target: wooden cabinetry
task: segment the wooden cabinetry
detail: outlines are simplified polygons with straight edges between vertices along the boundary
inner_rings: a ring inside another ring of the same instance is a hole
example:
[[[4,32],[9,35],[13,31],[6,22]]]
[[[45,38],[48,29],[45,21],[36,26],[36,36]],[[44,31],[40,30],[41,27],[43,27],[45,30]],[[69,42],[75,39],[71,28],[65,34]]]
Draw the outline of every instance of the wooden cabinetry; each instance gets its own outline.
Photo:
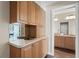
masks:
[[[19,2],[15,1],[11,1],[10,4],[10,23],[14,23],[19,22],[27,24],[27,1],[22,2],[24,1]]]
[[[33,44],[33,56],[34,58],[38,58],[42,57],[42,41],[40,41]]]
[[[10,45],[10,57],[12,58],[16,58],[14,57],[19,58],[21,57],[21,52],[20,54],[21,50],[21,49],[15,47]]]
[[[55,36],[55,47],[63,47],[63,43],[64,41],[62,36]]]
[[[45,25],[44,27],[45,21],[45,12],[39,7],[41,6],[36,5],[35,11],[36,10],[35,16],[36,15],[35,19],[36,19],[37,31],[37,37],[40,37],[45,35],[44,32],[45,34],[44,30],[45,32]]]
[[[45,57],[46,56],[48,47],[46,46],[48,45],[47,42],[49,42],[45,39],[43,39],[42,42],[42,57]]]
[[[75,50],[75,37],[62,36],[55,36],[55,47],[65,48],[68,49]]]
[[[13,58],[41,58],[46,56],[47,52],[47,40],[45,39],[41,40],[40,40],[31,44],[26,46],[22,48],[18,48],[11,45],[10,46],[10,57]]]
[[[14,23],[18,22],[30,25],[36,25],[36,37],[40,37],[45,36],[45,13],[43,9],[38,5],[34,2],[32,1],[13,1],[11,2],[10,3],[10,23]]]
[[[17,48],[13,46],[10,45],[10,57],[13,58],[22,58],[20,57],[25,58],[31,58],[32,56],[32,46],[30,45],[27,46],[21,49],[22,48]]]
[[[75,50],[75,38],[73,37],[66,37],[66,39],[64,41],[64,48],[69,48],[67,49]]]
[[[28,2],[28,23],[31,25],[36,25],[35,18],[36,17],[35,14],[35,8],[36,4],[33,2]]]
[[[18,9],[19,7],[17,2],[12,2],[14,1],[10,2],[10,23],[14,23],[17,22],[18,16],[19,18],[18,12],[19,10]]]
[[[36,13],[35,12],[36,17],[34,18],[36,18],[36,22],[37,26],[43,26],[45,23],[44,24],[45,20],[45,14],[44,10],[41,9],[40,6],[37,5],[35,9]]]
[[[27,11],[28,13],[27,8],[27,1],[22,1],[18,2],[19,4],[19,18],[20,22],[27,24],[28,24],[28,21],[27,14],[28,16]]]
[[[35,12],[36,12],[35,7],[37,4],[31,1],[27,2],[29,1],[22,1],[14,2],[16,1],[12,2],[14,1],[10,2],[10,23],[14,23],[19,22],[31,25],[36,25],[35,18],[36,17]]]
[[[32,56],[32,45],[29,45],[21,49],[21,57],[24,58],[31,58]]]

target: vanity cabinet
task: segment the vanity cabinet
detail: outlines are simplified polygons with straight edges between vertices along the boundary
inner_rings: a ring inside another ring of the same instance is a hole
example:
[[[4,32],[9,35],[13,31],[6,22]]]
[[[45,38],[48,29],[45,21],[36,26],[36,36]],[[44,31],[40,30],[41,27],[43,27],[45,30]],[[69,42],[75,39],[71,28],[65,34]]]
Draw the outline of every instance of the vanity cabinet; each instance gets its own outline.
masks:
[[[69,48],[67,49],[75,50],[75,37],[66,37],[66,39],[64,41],[64,48]]]
[[[65,48],[68,49],[75,50],[75,37],[69,36],[55,36],[55,47]]]
[[[63,43],[64,41],[62,36],[55,36],[55,47],[63,47]]]

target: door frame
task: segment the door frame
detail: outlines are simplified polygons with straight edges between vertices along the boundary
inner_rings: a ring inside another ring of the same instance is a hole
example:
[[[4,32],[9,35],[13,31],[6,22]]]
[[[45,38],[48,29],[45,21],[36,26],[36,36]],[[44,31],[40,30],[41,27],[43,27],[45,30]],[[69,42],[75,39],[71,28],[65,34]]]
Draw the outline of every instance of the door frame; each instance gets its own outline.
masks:
[[[79,25],[78,27],[79,23],[78,24],[79,20],[79,2],[75,3],[71,5],[60,8],[54,9],[52,9],[52,15],[51,19],[52,23],[51,22],[52,27],[51,32],[52,33],[51,37],[53,42],[52,41],[52,46],[53,50],[52,50],[54,53],[54,36],[53,38],[54,34],[54,23],[53,19],[55,15],[54,11],[55,13],[55,10],[59,10],[64,9],[75,7],[75,9],[76,13],[75,11],[76,19],[76,26],[75,30],[76,28],[76,33],[75,46],[75,57],[78,58],[79,56],[79,52],[78,54],[79,50],[79,42],[78,44],[79,38],[78,40],[79,36],[79,30],[78,32],[79,28]]]

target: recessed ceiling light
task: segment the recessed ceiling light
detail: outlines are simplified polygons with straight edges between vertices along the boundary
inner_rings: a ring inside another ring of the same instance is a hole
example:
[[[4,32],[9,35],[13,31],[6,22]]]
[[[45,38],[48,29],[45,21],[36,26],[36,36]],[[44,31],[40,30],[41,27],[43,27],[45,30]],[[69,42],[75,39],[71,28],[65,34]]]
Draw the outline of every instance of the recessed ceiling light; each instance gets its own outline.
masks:
[[[73,15],[72,16],[68,16],[66,17],[67,21],[69,19],[75,19],[75,16]]]
[[[54,18],[54,21],[58,21],[58,19],[56,18]]]

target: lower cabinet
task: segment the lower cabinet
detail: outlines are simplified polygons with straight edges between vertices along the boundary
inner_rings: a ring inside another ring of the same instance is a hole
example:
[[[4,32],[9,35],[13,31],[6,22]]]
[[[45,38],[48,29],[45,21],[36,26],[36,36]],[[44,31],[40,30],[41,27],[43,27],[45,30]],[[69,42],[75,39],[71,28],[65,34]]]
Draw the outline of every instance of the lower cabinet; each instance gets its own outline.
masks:
[[[55,36],[55,47],[65,48],[68,49],[75,50],[75,37],[71,37],[61,36]]]
[[[35,43],[34,43],[32,47],[33,47],[33,56],[34,58],[38,58],[42,57],[42,41],[40,41]]]
[[[45,57],[46,56],[48,47],[46,46],[48,46],[47,42],[49,42],[45,39],[43,39],[42,42],[42,57]]]
[[[75,38],[73,37],[67,37],[64,41],[64,48],[69,48],[67,49],[75,50]]]
[[[55,36],[55,47],[63,47],[63,36]]]
[[[46,56],[47,52],[47,40],[45,39],[38,41],[32,44],[26,46],[22,48],[17,48],[11,45],[10,46],[10,57],[13,58],[41,58]]]
[[[14,57],[19,58],[21,57],[21,49],[15,47],[10,45],[10,57],[12,58],[16,58]]]
[[[21,49],[21,57],[24,58],[28,58],[32,57],[32,45],[29,45]]]

